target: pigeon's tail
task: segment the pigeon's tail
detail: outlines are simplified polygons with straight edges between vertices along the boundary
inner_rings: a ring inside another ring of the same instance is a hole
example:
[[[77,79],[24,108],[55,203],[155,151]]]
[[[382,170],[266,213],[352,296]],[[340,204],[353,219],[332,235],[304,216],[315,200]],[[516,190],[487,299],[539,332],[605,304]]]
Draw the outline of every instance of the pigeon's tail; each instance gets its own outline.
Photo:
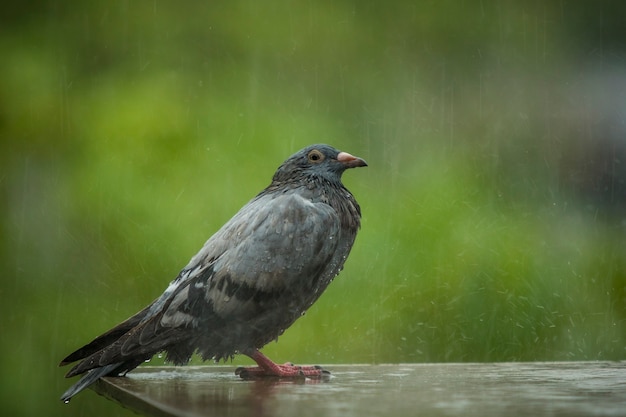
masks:
[[[78,393],[92,384],[101,377],[109,374],[113,372],[123,364],[121,363],[114,363],[106,366],[89,370],[84,376],[67,390],[60,398],[64,403],[68,403],[72,397]]]

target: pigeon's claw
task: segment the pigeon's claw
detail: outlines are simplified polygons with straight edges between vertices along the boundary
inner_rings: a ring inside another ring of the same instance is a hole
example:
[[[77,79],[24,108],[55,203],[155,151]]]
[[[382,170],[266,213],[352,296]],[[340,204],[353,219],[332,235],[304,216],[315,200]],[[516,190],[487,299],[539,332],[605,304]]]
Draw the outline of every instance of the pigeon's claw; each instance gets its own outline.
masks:
[[[257,350],[245,353],[259,365],[255,367],[240,367],[235,370],[235,374],[239,376],[243,379],[249,379],[270,377],[279,378],[310,378],[319,379],[330,376],[330,372],[317,365],[313,366],[300,366],[290,363],[286,363],[282,365],[277,364]]]
[[[275,364],[275,367],[268,369],[257,366],[258,367],[240,367],[235,370],[235,374],[239,376],[243,379],[250,379],[270,377],[279,378],[322,378],[330,376],[330,372],[317,365],[313,366],[299,366],[291,364],[287,364],[281,365]]]

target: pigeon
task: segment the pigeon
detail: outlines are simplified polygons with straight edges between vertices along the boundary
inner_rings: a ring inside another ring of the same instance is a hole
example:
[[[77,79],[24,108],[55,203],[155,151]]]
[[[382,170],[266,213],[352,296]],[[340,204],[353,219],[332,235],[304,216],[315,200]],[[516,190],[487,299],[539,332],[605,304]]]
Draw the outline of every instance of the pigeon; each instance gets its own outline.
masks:
[[[284,378],[322,378],[330,373],[319,366],[297,366],[290,363],[278,365],[260,352],[261,347],[276,339],[312,305],[342,269],[360,228],[361,213],[359,204],[340,180],[345,169],[368,166],[364,160],[324,144],[316,144],[298,151],[279,166],[268,186],[244,206],[220,229],[211,237],[158,298],[145,308],[63,359],[60,367],[78,361],[65,376],[84,375],[62,395],[61,400],[67,403],[73,396],[104,376],[123,376],[158,353],[165,353],[165,360],[179,366],[186,364],[195,352],[204,360],[228,360],[241,353],[256,361],[256,367],[240,367],[234,372],[241,378],[273,377]]]

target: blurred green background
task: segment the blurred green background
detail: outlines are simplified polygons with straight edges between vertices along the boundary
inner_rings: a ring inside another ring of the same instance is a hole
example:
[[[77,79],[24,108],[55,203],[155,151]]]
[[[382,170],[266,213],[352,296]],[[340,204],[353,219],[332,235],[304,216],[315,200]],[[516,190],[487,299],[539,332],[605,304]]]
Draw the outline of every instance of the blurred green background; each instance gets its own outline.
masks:
[[[626,360],[626,34],[624,1],[535,1],[465,2],[457,1],[209,2],[115,1],[104,2],[44,1],[2,3],[0,17],[0,221],[2,415],[133,415],[88,390],[67,406],[57,400],[69,383],[56,365],[63,356],[134,313],[160,294],[207,238],[268,183],[276,167],[289,155],[308,144],[323,142],[367,159],[369,168],[348,171],[343,180],[363,207],[363,226],[344,271],[307,315],[264,351],[275,360],[319,364],[474,361]]]

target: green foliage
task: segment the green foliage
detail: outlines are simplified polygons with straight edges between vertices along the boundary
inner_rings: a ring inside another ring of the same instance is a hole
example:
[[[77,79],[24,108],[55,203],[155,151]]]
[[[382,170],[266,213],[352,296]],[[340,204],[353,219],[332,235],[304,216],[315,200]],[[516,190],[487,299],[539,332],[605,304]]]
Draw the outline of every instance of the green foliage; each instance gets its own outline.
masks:
[[[0,246],[3,380],[0,401],[5,415],[127,415],[126,411],[87,392],[65,407],[57,399],[68,383],[54,366],[65,355],[155,299],[211,234],[268,183],[275,168],[293,152],[310,143],[325,142],[367,159],[370,167],[348,172],[343,179],[363,207],[363,227],[344,271],[308,313],[264,352],[278,361],[323,363],[468,361],[617,360],[626,357],[626,261],[624,256],[625,158],[621,109],[624,103],[622,7],[574,2],[551,5],[533,2],[471,3],[346,2],[296,4],[238,1],[177,4],[162,2],[46,2],[9,6],[0,16],[0,214]]]

